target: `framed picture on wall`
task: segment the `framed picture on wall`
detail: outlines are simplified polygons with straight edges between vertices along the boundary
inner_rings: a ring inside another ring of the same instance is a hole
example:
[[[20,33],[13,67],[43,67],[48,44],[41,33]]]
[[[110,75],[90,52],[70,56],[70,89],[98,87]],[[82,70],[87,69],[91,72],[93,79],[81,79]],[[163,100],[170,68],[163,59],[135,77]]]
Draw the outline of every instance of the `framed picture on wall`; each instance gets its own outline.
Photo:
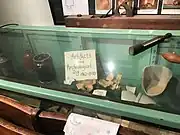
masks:
[[[62,0],[63,11],[64,15],[75,15],[79,14],[84,15],[89,15],[89,7],[88,0]]]
[[[159,2],[159,0],[139,0],[138,3],[138,9],[140,9],[136,12],[139,14],[158,14]]]
[[[116,8],[122,4],[125,0],[116,0]],[[121,15],[122,14],[126,14],[126,9],[125,11],[124,7],[120,7],[119,11]]]
[[[120,6],[119,13],[122,14],[126,14],[126,10],[124,9],[125,8],[119,5],[124,4],[122,3],[128,0],[116,0],[116,7],[115,5],[116,8]],[[134,6],[134,1],[128,1],[127,4],[131,7],[133,8]]]
[[[161,14],[180,14],[180,0],[164,0],[162,6],[162,10]]]
[[[112,7],[112,0],[95,0],[95,14],[106,14]],[[110,14],[112,13],[111,11]]]

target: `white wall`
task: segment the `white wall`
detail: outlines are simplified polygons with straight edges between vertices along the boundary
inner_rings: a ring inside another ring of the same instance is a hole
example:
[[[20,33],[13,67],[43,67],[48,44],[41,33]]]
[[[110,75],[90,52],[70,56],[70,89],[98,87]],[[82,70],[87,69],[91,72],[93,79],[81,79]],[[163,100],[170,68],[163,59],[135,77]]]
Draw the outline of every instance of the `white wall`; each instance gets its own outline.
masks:
[[[48,0],[0,0],[0,25],[1,25],[9,23],[17,23],[23,25],[33,25],[40,26],[44,25],[45,26],[54,25],[50,9],[49,5]]]

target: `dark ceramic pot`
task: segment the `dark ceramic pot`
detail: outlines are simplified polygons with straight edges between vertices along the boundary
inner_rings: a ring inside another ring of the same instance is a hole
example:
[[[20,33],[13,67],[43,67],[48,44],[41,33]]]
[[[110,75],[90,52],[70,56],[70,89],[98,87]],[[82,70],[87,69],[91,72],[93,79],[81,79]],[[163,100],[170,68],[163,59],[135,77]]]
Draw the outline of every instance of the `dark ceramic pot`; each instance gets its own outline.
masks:
[[[42,83],[48,83],[52,82],[55,78],[55,72],[53,66],[52,57],[47,53],[42,53],[40,54],[39,54],[35,56],[34,56],[33,60],[35,67],[36,73],[37,71],[39,81]]]

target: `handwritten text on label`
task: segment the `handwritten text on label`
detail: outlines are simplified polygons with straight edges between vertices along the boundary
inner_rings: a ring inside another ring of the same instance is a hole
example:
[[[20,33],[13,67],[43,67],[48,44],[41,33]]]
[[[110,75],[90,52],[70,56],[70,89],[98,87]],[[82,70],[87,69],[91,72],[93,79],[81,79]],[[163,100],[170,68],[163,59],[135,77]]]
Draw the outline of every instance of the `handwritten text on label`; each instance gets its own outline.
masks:
[[[97,79],[97,74],[96,59],[95,50],[84,50],[82,51],[74,51],[66,52],[64,53],[65,57],[65,68],[66,80],[80,80],[93,79]]]

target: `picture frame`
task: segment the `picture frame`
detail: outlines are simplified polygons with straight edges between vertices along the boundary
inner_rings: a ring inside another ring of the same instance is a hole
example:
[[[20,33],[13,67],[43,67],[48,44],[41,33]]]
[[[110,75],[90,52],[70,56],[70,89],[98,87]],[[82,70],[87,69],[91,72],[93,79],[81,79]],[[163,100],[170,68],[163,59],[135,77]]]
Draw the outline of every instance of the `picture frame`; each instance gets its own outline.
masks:
[[[120,6],[122,3],[126,1],[127,0],[116,0],[115,4],[117,5],[115,6],[116,8]],[[119,12],[120,14],[125,15],[126,13],[126,9],[125,11],[124,7],[120,7]],[[134,6],[134,1],[128,1],[127,4],[133,8]]]
[[[162,14],[180,14],[180,0],[163,0],[162,8],[161,13]]]
[[[85,15],[89,15],[89,1],[87,0],[62,0],[62,2],[63,12],[65,16],[72,15],[79,15],[77,14]]]
[[[160,0],[139,0],[138,3],[138,9],[137,14],[156,14],[154,15],[158,14],[158,12]]]
[[[106,14],[113,6],[113,0],[95,0],[95,14]],[[109,13],[112,14],[112,11]]]

